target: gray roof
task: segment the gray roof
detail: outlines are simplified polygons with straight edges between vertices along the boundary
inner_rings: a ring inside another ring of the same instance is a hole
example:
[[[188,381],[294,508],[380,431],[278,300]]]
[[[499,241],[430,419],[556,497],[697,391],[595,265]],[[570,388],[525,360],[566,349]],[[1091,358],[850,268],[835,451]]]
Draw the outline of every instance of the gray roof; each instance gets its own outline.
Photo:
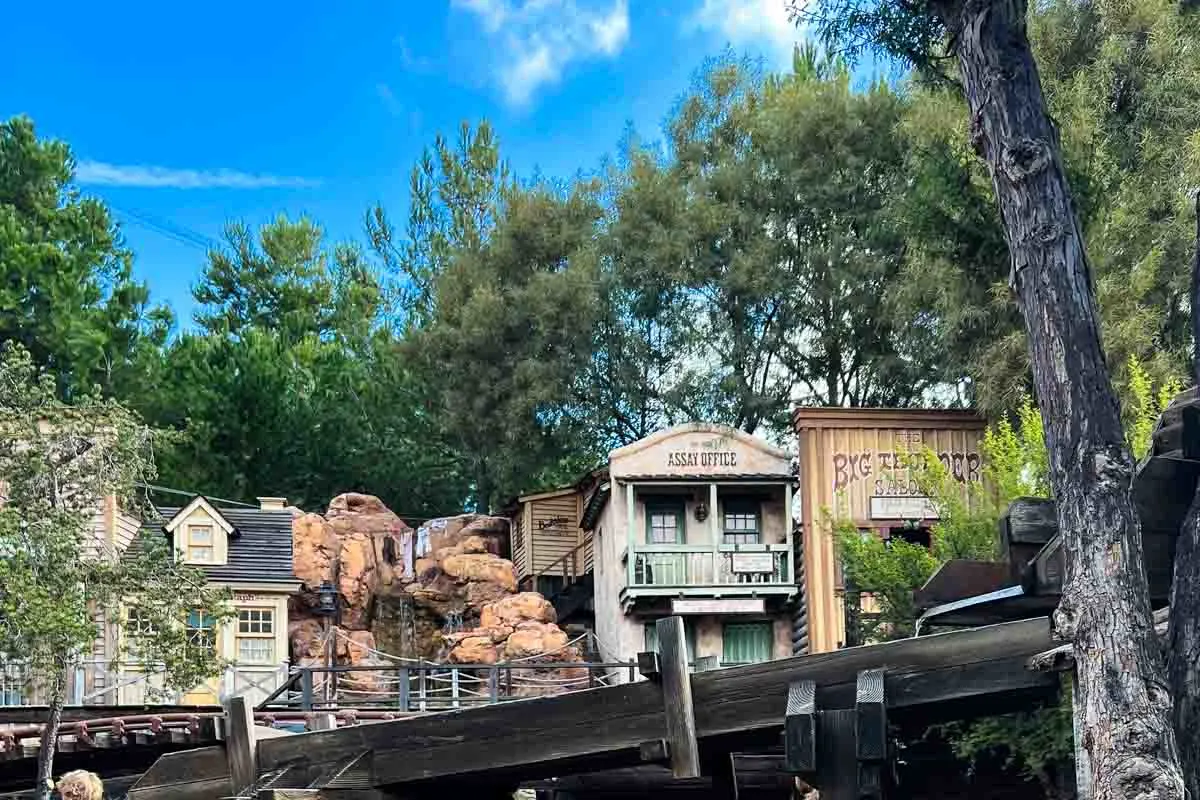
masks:
[[[237,508],[218,508],[219,513],[236,529],[228,542],[228,561],[225,565],[199,566],[212,580],[274,583],[297,582],[293,567],[292,523],[293,515],[290,511]],[[141,530],[165,536],[164,525],[180,511],[180,507],[158,507],[162,522],[144,522]]]

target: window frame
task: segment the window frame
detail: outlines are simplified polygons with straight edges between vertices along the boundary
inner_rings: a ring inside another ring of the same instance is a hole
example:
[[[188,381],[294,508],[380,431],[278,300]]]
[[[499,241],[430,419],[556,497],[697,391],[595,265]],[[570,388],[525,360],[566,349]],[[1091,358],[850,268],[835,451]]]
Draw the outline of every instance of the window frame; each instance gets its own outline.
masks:
[[[215,525],[210,524],[187,524],[186,529],[186,538],[185,559],[188,564],[216,564],[216,540]],[[194,541],[196,531],[207,531],[208,543],[198,544]],[[207,551],[208,555],[206,559],[196,558],[195,552],[199,550]]]
[[[254,665],[268,665],[277,663],[276,640],[277,609],[273,607],[252,606],[237,608],[234,623],[234,650],[239,664]],[[269,651],[266,659],[242,660],[242,645],[243,641],[267,642]],[[257,615],[257,619],[251,618],[242,619],[244,615]],[[243,631],[243,623],[247,624],[247,629]],[[257,624],[258,630],[251,629]]]
[[[686,503],[683,498],[675,499],[667,497],[646,498],[643,502],[645,517],[645,526],[644,537],[646,545],[680,545],[686,543],[685,521],[686,515]],[[653,523],[653,517],[656,513],[661,515],[669,512],[675,516],[675,536],[674,541],[656,541],[653,537],[654,528]]]
[[[189,611],[185,626],[188,647],[217,651],[218,638],[215,618],[203,609],[194,609]],[[207,633],[207,642],[201,640]],[[193,618],[197,621],[193,625]]]
[[[722,544],[729,545],[757,545],[763,543],[763,532],[762,527],[763,517],[761,500],[753,497],[732,497],[721,501],[721,534]],[[727,517],[731,516],[753,516],[754,526],[754,531],[730,529]],[[729,537],[745,537],[750,535],[754,537],[754,541],[738,541]]]

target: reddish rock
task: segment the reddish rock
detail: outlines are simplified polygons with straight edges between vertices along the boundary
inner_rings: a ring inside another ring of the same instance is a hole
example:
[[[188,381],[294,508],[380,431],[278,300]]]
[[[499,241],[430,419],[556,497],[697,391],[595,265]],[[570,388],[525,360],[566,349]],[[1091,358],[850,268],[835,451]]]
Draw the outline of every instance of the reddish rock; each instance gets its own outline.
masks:
[[[567,634],[555,625],[529,621],[521,624],[505,641],[503,647],[506,660],[517,659],[556,656],[566,649],[568,642]]]
[[[511,592],[516,592],[516,578],[512,562],[498,558],[490,554],[466,553],[449,554],[441,563],[441,569],[447,574],[463,583],[474,581],[495,584]]]
[[[456,644],[449,657],[450,663],[471,664],[494,664],[500,659],[497,648],[489,636],[474,635],[464,637]]]
[[[534,592],[523,592],[519,594],[507,596],[482,608],[480,616],[480,627],[489,627],[502,624],[515,626],[524,621],[532,621],[544,623],[556,623],[556,614],[552,604],[541,595]]]

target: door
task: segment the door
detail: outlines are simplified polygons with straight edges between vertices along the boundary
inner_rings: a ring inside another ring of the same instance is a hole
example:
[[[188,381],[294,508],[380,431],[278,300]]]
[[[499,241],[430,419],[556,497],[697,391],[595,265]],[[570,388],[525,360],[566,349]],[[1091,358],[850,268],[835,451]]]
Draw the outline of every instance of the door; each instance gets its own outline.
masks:
[[[194,610],[189,613],[187,624],[188,646],[206,649],[219,652],[214,619],[204,611]],[[220,678],[213,678],[184,694],[182,702],[187,705],[210,705],[219,703],[219,686]]]
[[[734,666],[744,664],[757,663],[771,660],[773,645],[773,624],[769,622],[752,622],[748,623],[726,623],[723,627],[723,641],[722,666]]]

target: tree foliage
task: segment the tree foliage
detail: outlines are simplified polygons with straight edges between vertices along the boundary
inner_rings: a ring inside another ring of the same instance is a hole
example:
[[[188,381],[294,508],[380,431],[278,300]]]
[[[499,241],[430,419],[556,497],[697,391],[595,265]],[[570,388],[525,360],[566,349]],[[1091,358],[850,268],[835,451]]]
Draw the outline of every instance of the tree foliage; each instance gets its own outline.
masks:
[[[66,677],[92,649],[97,634],[96,614],[102,610],[108,619],[120,619],[133,608],[149,622],[138,642],[139,655],[149,665],[159,664],[164,687],[186,690],[219,673],[223,665],[212,649],[192,646],[183,622],[193,609],[204,609],[216,624],[229,616],[225,590],[208,585],[203,572],[176,562],[166,538],[148,536],[125,555],[110,550],[94,533],[94,519],[110,496],[127,507],[134,502],[138,485],[154,477],[150,432],[136,417],[115,402],[80,393],[71,405],[57,399],[54,379],[35,366],[30,355],[18,346],[6,345],[0,355],[0,471],[5,489],[0,508],[0,658],[23,667],[52,710],[39,767],[39,789],[46,798],[58,716],[67,695]]]
[[[59,396],[67,400],[98,385],[108,393],[129,393],[137,387],[145,358],[164,342],[172,317],[165,308],[150,306],[147,286],[132,280],[132,255],[125,247],[106,206],[95,198],[84,197],[72,186],[74,160],[68,145],[58,140],[38,140],[32,121],[18,116],[0,125],[0,342],[19,343],[54,376]]]

